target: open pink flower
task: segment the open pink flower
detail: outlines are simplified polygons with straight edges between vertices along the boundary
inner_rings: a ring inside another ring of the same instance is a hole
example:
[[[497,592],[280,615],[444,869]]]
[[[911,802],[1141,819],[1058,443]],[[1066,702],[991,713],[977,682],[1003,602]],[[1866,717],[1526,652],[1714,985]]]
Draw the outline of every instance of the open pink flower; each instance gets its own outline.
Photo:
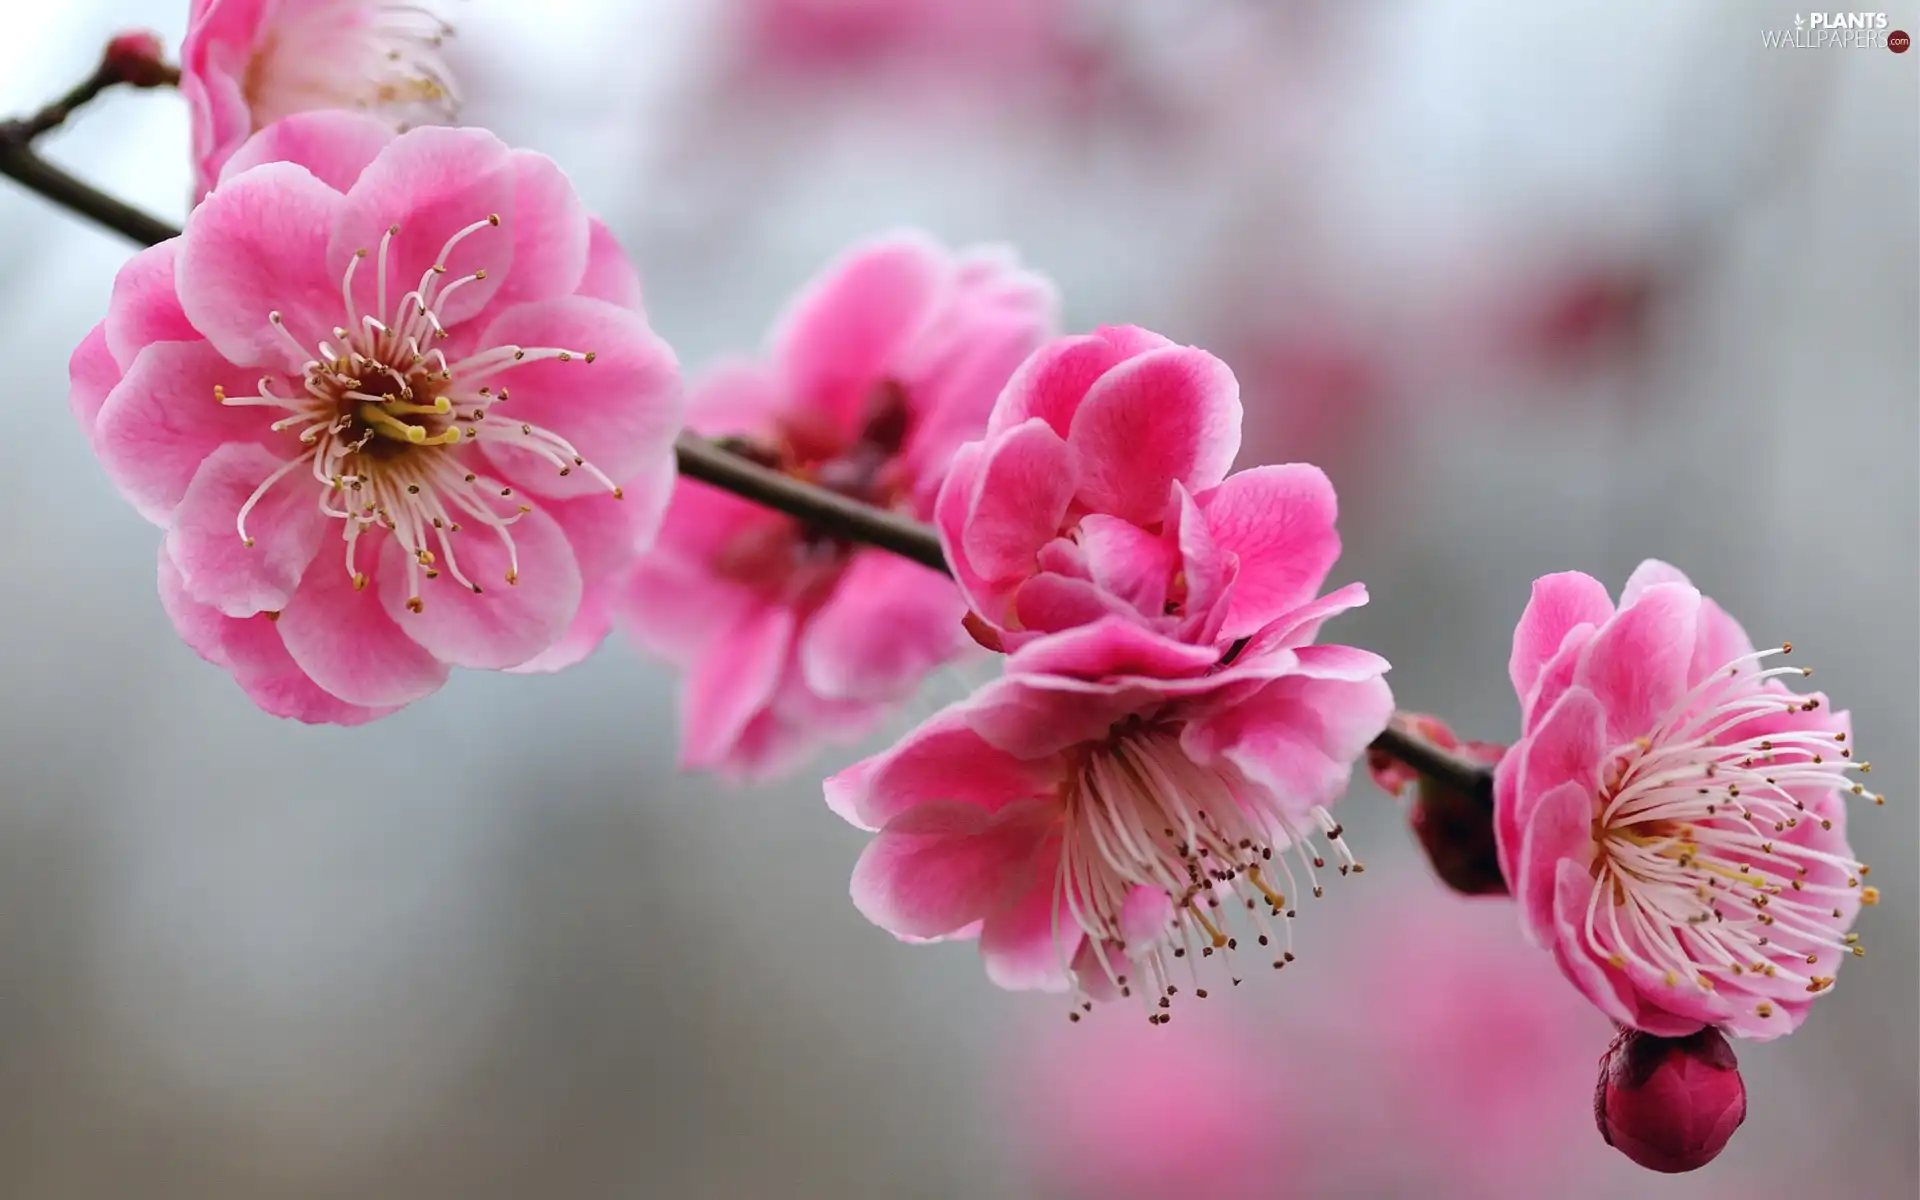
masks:
[[[1663,1037],[1678,1037],[1712,1024],[1738,1036],[1771,1038],[1797,1027],[1814,997],[1831,986],[1839,960],[1858,951],[1848,929],[1871,890],[1846,840],[1842,792],[1856,791],[1848,714],[1831,710],[1823,696],[1793,694],[1779,680],[1805,671],[1761,665],[1790,646],[1756,652],[1738,624],[1669,565],[1648,560],[1628,579],[1617,612],[1602,584],[1579,572],[1542,577],[1516,630],[1510,672],[1522,708],[1523,734],[1496,773],[1496,828],[1501,863],[1533,937],[1552,952],[1566,976],[1614,1021]]]
[[[1057,339],[1025,362],[996,403],[985,440],[966,447],[957,455],[935,515],[945,551],[974,614],[974,636],[992,648],[1013,649],[1040,636],[1118,613],[1179,640],[1207,646],[1244,637],[1314,597],[1339,553],[1336,495],[1323,472],[1307,464],[1267,466],[1227,476],[1239,447],[1242,411],[1236,381],[1224,362],[1137,328],[1104,328],[1092,335]]]
[[[1278,620],[1224,665],[1216,651],[1167,639],[1123,617],[1110,617],[1032,643],[1008,657],[1005,676],[935,716],[889,751],[827,780],[827,800],[846,820],[878,832],[854,870],[852,898],[867,918],[907,941],[978,937],[989,978],[1007,989],[1073,990],[1079,1002],[1141,988],[1164,1007],[1172,993],[1175,958],[1222,955],[1234,975],[1259,963],[1289,961],[1294,900],[1304,888],[1320,893],[1316,869],[1326,864],[1308,840],[1317,831],[1336,852],[1342,873],[1356,866],[1327,807],[1345,791],[1354,762],[1390,717],[1392,702],[1380,657],[1346,646],[1310,644],[1324,618],[1365,600],[1357,585]],[[1244,906],[1259,949],[1230,934],[1225,917]]]
[[[452,120],[459,102],[439,46],[451,28],[422,4],[372,0],[194,0],[182,49],[180,88],[190,107],[198,196],[212,188],[228,158],[255,132],[288,115],[320,109],[356,110],[375,116],[393,128]]]
[[[396,137],[369,117],[322,111],[288,118],[257,135],[229,161],[221,186],[192,213],[182,236],[137,254],[117,277],[107,316],[72,356],[73,406],[111,478],[141,513],[167,529],[161,586],[170,613],[189,644],[223,667],[268,711],[315,721],[359,720],[428,695],[455,666],[553,670],[584,658],[610,627],[613,592],[638,543],[651,537],[671,488],[680,401],[676,362],[637,309],[640,285],[616,243],[585,211],[555,164],[474,129],[426,128]]]
[[[801,523],[695,481],[679,483],[656,547],[638,566],[626,595],[627,627],[642,646],[685,669],[681,764],[742,777],[767,777],[791,766],[824,741],[857,738],[967,644],[961,623],[966,608],[949,578],[887,552],[848,544]],[[1050,285],[998,249],[978,248],[955,255],[920,237],[892,236],[856,247],[806,288],[777,327],[767,362],[723,365],[694,389],[689,424],[782,471],[880,507],[927,517],[957,446],[978,435],[1003,383],[1049,331],[1056,302]]]

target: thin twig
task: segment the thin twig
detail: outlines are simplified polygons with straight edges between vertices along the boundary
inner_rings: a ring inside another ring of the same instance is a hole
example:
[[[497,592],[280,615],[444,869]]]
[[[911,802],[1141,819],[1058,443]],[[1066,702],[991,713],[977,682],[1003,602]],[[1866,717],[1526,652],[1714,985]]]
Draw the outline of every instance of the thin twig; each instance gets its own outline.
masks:
[[[691,433],[681,433],[674,448],[681,474],[791,516],[833,536],[882,548],[943,573],[951,574],[932,526],[883,510],[773,470]],[[0,171],[47,199],[148,247],[179,235],[177,229],[98,190],[41,159],[30,145],[33,121],[0,123]],[[1491,769],[1439,747],[1414,734],[1397,719],[1369,747],[1402,762],[1444,786],[1479,800],[1488,811],[1493,805]],[[84,88],[76,88],[61,103],[80,95]]]

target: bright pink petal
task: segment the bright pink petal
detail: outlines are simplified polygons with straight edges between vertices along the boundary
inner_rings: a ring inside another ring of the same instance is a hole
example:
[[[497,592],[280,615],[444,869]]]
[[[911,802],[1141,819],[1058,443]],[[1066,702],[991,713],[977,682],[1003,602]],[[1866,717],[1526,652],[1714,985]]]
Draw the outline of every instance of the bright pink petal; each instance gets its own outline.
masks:
[[[967,513],[957,546],[947,547],[950,554],[957,549],[972,570],[988,580],[1031,573],[1038,550],[1058,533],[1075,485],[1066,444],[1041,420],[1024,423],[985,445],[984,457],[973,475]]]
[[[1556,963],[1581,992],[1612,1020],[1660,1037],[1681,1037],[1701,1029],[1700,1021],[1677,1017],[1645,1002],[1622,970],[1594,957],[1584,941],[1585,920],[1594,885],[1585,866],[1569,858],[1558,861],[1555,899],[1557,926],[1553,947]]]
[[[801,668],[809,687],[823,696],[843,700],[896,700],[912,692],[934,668],[953,657],[969,642],[961,624],[966,608],[950,577],[879,550],[856,554],[836,584],[833,594],[802,630],[799,646]]]
[[[277,626],[286,648],[299,668],[324,690],[348,702],[369,707],[392,707],[406,704],[435,692],[445,681],[450,670],[396,626],[372,589],[356,590],[344,567],[329,555],[306,572],[300,588],[282,613]],[[363,562],[372,561],[381,548],[365,544],[367,539],[382,536],[378,530],[362,537]]]
[[[1340,553],[1342,544],[1335,530],[1337,502],[1332,484],[1319,468],[1304,464],[1258,467],[1230,476],[1218,487],[1197,497],[1212,536],[1221,548],[1238,556],[1239,568],[1231,595],[1231,609],[1220,635],[1227,638],[1246,636],[1314,597]]]
[[[1569,780],[1539,796],[1525,825],[1512,890],[1521,908],[1522,918],[1539,945],[1551,945],[1557,931],[1556,904],[1560,862],[1571,861],[1585,868],[1595,856],[1593,829],[1595,798],[1590,788]]]
[[[575,294],[605,301],[638,313],[644,312],[642,281],[631,260],[611,230],[597,218],[589,218],[589,248],[586,268]]]
[[[1598,580],[1576,571],[1543,576],[1533,583],[1531,599],[1515,630],[1509,665],[1510,678],[1517,697],[1524,701],[1532,690],[1542,667],[1559,649],[1568,630],[1579,624],[1602,625],[1613,615],[1614,607],[1605,587]]]
[[[1002,634],[1003,649],[1014,650],[1044,635],[1081,627],[1112,617],[1138,622],[1140,615],[1122,600],[1087,580],[1052,574],[1042,574],[1028,580],[1014,593],[1013,617],[1020,627]]]
[[[1074,414],[1068,440],[1078,478],[1078,498],[1090,508],[1145,524],[1157,522],[1164,513],[1175,481],[1199,492],[1222,481],[1239,447],[1241,410],[1237,383],[1224,362],[1194,348],[1175,347],[1148,353],[1116,366],[1096,382]]]
[[[513,238],[512,266],[490,303],[490,311],[499,312],[514,304],[579,294],[592,256],[592,223],[570,180],[550,158],[532,151],[517,149],[509,153],[514,186],[513,219],[509,230]],[[639,307],[615,303],[636,313]]]
[[[321,237],[330,234],[326,254],[337,311],[341,275],[357,249],[369,252],[355,274],[354,293],[359,312],[377,314],[378,248],[390,227],[398,226],[388,248],[387,295],[394,308],[437,266],[445,268],[438,288],[483,269],[486,277],[465,284],[432,305],[442,325],[455,325],[478,314],[519,267],[515,245],[520,233],[516,206],[517,178],[509,149],[485,129],[419,127],[395,138],[362,172]],[[480,226],[441,257],[449,240],[477,222]],[[497,215],[499,228],[485,224]]]
[[[1180,604],[1179,636],[1197,643],[1213,643],[1222,637],[1231,612],[1231,603],[1242,567],[1240,559],[1217,542],[1197,501],[1184,485],[1176,483],[1168,520],[1173,526],[1180,559],[1180,580],[1185,593]]]
[[[1651,588],[1599,630],[1588,644],[1575,676],[1590,689],[1606,709],[1608,733],[1619,743],[1650,734],[1686,693],[1701,594],[1689,586],[1663,584]]]
[[[1357,681],[1282,677],[1236,705],[1187,725],[1181,737],[1182,746],[1196,762],[1226,761],[1291,809],[1304,814],[1311,806],[1332,804],[1347,788],[1353,764],[1386,726],[1393,712],[1392,694],[1381,677]]]
[[[1522,831],[1531,820],[1533,809],[1542,796],[1565,783],[1575,783],[1597,798],[1601,780],[1601,766],[1610,747],[1606,725],[1606,714],[1600,702],[1587,689],[1575,687],[1564,694],[1533,732],[1513,751],[1519,755],[1514,820]]]
[[[245,396],[255,390],[245,371],[232,365],[205,341],[154,342],[143,348],[99,411],[94,428],[94,447],[110,477],[143,517],[164,525],[187,491],[202,463],[224,443],[255,443],[279,411],[264,417],[262,408],[225,406],[215,396],[215,387],[224,387],[230,395]],[[293,435],[287,434],[285,453],[294,452]]]
[[[129,369],[140,350],[150,343],[166,341],[198,341],[202,336],[187,319],[176,288],[175,265],[182,239],[175,238],[137,252],[116,275],[105,322],[105,337],[112,355],[123,370]]]
[[[896,357],[918,329],[947,272],[944,251],[918,237],[891,237],[856,248],[832,265],[803,291],[776,327],[771,356],[783,370],[790,387],[809,408],[850,432],[864,409],[870,390],[886,376]]]
[[[266,366],[298,374],[319,351],[295,349],[317,346],[344,317],[339,274],[329,268],[326,253],[328,234],[344,203],[340,194],[297,165],[265,164],[221,187],[190,213],[175,268],[179,300],[190,322],[228,361],[247,366]],[[269,314],[281,313],[285,331],[275,328]]]
[[[970,609],[990,626],[999,626],[1009,619],[1011,588],[1009,584],[989,581],[976,571],[959,547],[965,534],[972,499],[978,485],[979,466],[985,451],[985,443],[971,443],[960,448],[937,495],[933,515],[933,522],[940,536],[943,553],[954,575],[955,582]]]
[[[1094,584],[1150,619],[1159,618],[1165,611],[1170,588],[1181,565],[1179,551],[1158,533],[1150,533],[1129,521],[1092,513],[1080,521],[1080,543]]]
[[[910,809],[888,822],[866,847],[854,870],[851,892],[855,907],[871,921],[890,932],[916,938],[938,937],[1010,908],[1031,889],[1038,868],[1037,853],[1058,818],[1057,805],[1036,799],[992,811],[959,802],[935,802]]]
[[[1518,783],[1521,746],[1517,744],[1496,763],[1493,777],[1494,807],[1493,815],[1497,857],[1502,878],[1510,883],[1518,878],[1517,872],[1524,826],[1519,817]]]
[[[1568,630],[1560,648],[1540,668],[1531,692],[1522,698],[1521,712],[1523,729],[1532,728],[1552,707],[1574,682],[1581,658],[1596,629],[1594,625],[1582,623]]]
[[[288,461],[258,445],[228,444],[213,451],[200,465],[174,513],[165,544],[195,598],[235,618],[282,609],[289,603],[317,552],[327,521],[317,508],[314,483],[302,464],[287,471]],[[243,540],[239,518],[242,507],[258,495],[246,518]],[[263,484],[278,473],[278,479],[262,492]]]
[[[107,347],[104,321],[94,327],[70,357],[69,365],[70,385],[69,398],[70,408],[83,430],[91,437],[97,416],[107,397],[120,380],[122,371]]]
[[[503,472],[535,494],[568,499],[605,490],[594,476],[581,469],[563,477],[549,461],[512,444],[513,421],[527,422],[565,438],[582,457],[615,482],[646,481],[646,493],[658,494],[651,480],[674,471],[673,445],[683,410],[677,363],[671,350],[650,330],[643,316],[596,299],[565,297],[520,305],[503,312],[480,339],[484,346],[520,345],[565,348],[593,354],[593,361],[528,360],[496,377],[511,397],[502,407],[510,440],[482,439],[482,447]]]
[[[751,613],[694,665],[685,682],[682,703],[681,767],[689,769],[709,769],[722,765],[753,718],[771,699],[789,660],[795,629],[794,614],[786,607],[768,606]]]
[[[1153,349],[1172,346],[1167,340],[1144,330],[1123,327],[1102,329],[1090,335],[1057,338],[1040,347],[1019,368],[1007,384],[990,417],[987,431],[990,438],[1031,419],[1042,418],[1062,439],[1068,438],[1074,414],[1096,381],[1124,359]]]
[[[289,162],[304,167],[322,183],[343,194],[349,191],[368,165],[396,137],[391,126],[368,115],[335,109],[323,109],[289,115],[261,129],[238,148],[219,171],[223,185],[243,172],[264,163]]]
[[[633,506],[609,496],[593,496],[577,500],[548,502],[542,508],[561,526],[580,569],[583,593],[575,618],[563,636],[547,650],[510,670],[516,673],[547,673],[561,670],[585,660],[597,648],[613,627],[617,606],[625,590],[641,532]]]
[[[1203,675],[1215,666],[1220,656],[1212,647],[1191,645],[1168,638],[1122,617],[1110,617],[1093,624],[1073,628],[1029,644],[1008,657],[1005,669],[1009,676],[1035,676],[1052,675],[1094,680],[1125,676],[1161,680]]]
[[[388,538],[382,550],[377,582],[380,599],[394,623],[441,662],[479,669],[503,669],[524,663],[550,649],[564,636],[577,614],[583,589],[580,569],[560,524],[540,509],[524,512],[510,530],[511,544],[477,523],[455,540],[459,569],[483,590],[477,594],[455,581],[445,563],[438,579],[426,579],[425,568],[413,562],[398,538]],[[419,611],[410,611],[409,603],[418,600]]]
[[[1369,596],[1364,584],[1354,583],[1338,589],[1277,619],[1251,636],[1242,656],[1255,656],[1276,650],[1300,647],[1314,641],[1325,621],[1338,614],[1368,604]]]
[[[1060,911],[1056,922],[1055,879],[1043,866],[1032,888],[1012,906],[987,917],[980,931],[980,952],[989,981],[1006,990],[1060,992],[1068,989],[1069,976],[1065,966],[1077,952],[1081,931],[1072,918]],[[1043,848],[1038,858],[1043,865],[1054,857]]]
[[[826,780],[825,790],[829,807],[849,822],[866,829],[879,828],[914,806],[951,801],[993,810],[1024,799],[1052,794],[1059,782],[1059,765],[1047,760],[1021,760],[996,749],[968,725],[968,713],[958,706],[944,710],[904,737],[888,752],[857,764]]]
[[[225,668],[231,664],[225,648],[226,632],[237,620],[225,616],[217,610],[194,599],[186,588],[184,578],[162,545],[158,558],[158,591],[163,608],[185,644],[209,663]]]

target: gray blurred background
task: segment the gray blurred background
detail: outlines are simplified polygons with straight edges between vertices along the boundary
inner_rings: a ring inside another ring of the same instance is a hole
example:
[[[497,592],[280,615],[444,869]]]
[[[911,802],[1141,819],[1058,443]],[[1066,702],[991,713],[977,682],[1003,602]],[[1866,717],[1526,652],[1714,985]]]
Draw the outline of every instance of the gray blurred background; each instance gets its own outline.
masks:
[[[1096,0],[1036,45],[1005,35],[805,48],[765,35],[769,0],[472,0],[452,5],[468,120],[557,158],[636,256],[653,320],[690,367],[759,343],[786,295],[845,243],[897,224],[922,224],[949,241],[1008,240],[1062,285],[1068,327],[1136,322],[1223,353],[1243,378],[1253,462],[1314,458],[1341,486],[1346,553],[1334,580],[1366,579],[1375,603],[1328,632],[1387,654],[1403,707],[1440,713],[1470,737],[1512,737],[1506,645],[1533,576],[1580,567],[1616,587],[1645,555],[1678,563],[1765,643],[1787,637],[1854,721],[1889,805],[1855,811],[1854,840],[1885,896],[1859,926],[1870,949],[1794,1038],[1742,1049],[1752,1115],[1720,1163],[1682,1180],[1641,1174],[1598,1143],[1578,1094],[1565,1107],[1583,1135],[1555,1196],[1732,1195],[1913,1196],[1916,1176],[1916,759],[1920,272],[1920,53],[1761,48],[1761,30],[1792,26],[1784,2]],[[1058,1020],[1057,1000],[996,992],[966,946],[904,947],[864,922],[845,897],[861,837],[824,810],[816,781],[847,753],[784,785],[739,792],[673,773],[674,680],[620,643],[558,678],[462,674],[442,694],[367,729],[313,729],[269,719],[173,636],[154,594],[155,532],[111,491],[66,411],[65,357],[100,314],[127,245],[9,186],[0,187],[0,354],[11,370],[0,470],[0,559],[9,565],[0,646],[0,1195],[11,1198],[1014,1196],[1051,1194],[1024,1168],[1000,1100],[1033,1020]],[[1356,890],[1429,887],[1394,803],[1360,781],[1340,813],[1371,869],[1304,914],[1300,970],[1235,992],[1233,1013],[1285,1042],[1288,988],[1340,991],[1332,949],[1366,945]],[[175,95],[109,95],[46,143],[47,153],[131,201],[178,219],[188,187],[185,114]],[[0,113],[25,113],[82,76],[111,32],[150,25],[177,47],[186,0],[65,0],[10,8],[0,54]],[[1364,1145],[1344,1186],[1249,1178],[1240,1195],[1452,1195],[1443,1179],[1369,1182]],[[1307,1088],[1367,1091],[1363,1051],[1342,1076]],[[1920,28],[1920,5],[1899,0],[1892,27]]]

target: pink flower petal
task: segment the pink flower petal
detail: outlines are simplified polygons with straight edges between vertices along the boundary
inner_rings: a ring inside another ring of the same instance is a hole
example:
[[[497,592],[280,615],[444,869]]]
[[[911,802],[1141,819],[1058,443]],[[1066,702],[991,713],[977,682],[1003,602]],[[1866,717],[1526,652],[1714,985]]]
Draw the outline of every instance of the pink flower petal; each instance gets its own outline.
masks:
[[[1066,966],[1077,952],[1082,933],[1073,919],[1061,911],[1056,925],[1055,881],[1050,873],[1040,869],[1038,881],[1013,905],[987,917],[980,931],[980,952],[989,980],[1005,990],[1059,993],[1067,990],[1070,982]],[[1044,864],[1054,857],[1044,846],[1036,858]]]
[[[1229,476],[1222,484],[1197,498],[1216,544],[1239,558],[1239,568],[1231,595],[1231,608],[1220,634],[1227,639],[1245,636],[1314,598],[1340,553],[1342,544],[1335,530],[1337,502],[1332,485],[1320,468],[1304,464],[1258,467]]]
[[[1649,734],[1685,694],[1701,597],[1691,586],[1661,584],[1642,593],[1635,604],[1601,627],[1587,646],[1576,674],[1606,708],[1608,733],[1618,743]]]
[[[108,348],[105,333],[105,322],[97,323],[69,358],[70,383],[69,400],[70,408],[83,430],[91,438],[97,416],[107,397],[120,380],[121,370]]]
[[[1633,605],[1647,589],[1664,584],[1676,584],[1686,587],[1693,587],[1692,583],[1685,574],[1675,567],[1656,559],[1647,559],[1640,564],[1629,577],[1622,590],[1618,606],[1623,610]]]
[[[318,549],[327,522],[316,506],[314,482],[301,465],[287,471],[289,461],[258,445],[235,444],[221,446],[203,460],[177,507],[165,543],[196,599],[236,618],[282,609],[290,602]],[[238,518],[241,508],[258,492],[260,497],[245,519],[247,540],[242,539]],[[278,473],[278,480],[261,493],[261,485]]]
[[[1019,802],[994,811],[959,802],[936,802],[911,808],[887,823],[863,851],[853,874],[851,892],[855,907],[873,923],[893,933],[919,938],[937,937],[1010,908],[1032,888],[1038,869],[1038,852],[1059,815],[1051,801]]]
[[[638,313],[644,313],[642,281],[632,262],[616,237],[599,218],[589,218],[589,250],[586,268],[575,294],[608,302]]]
[[[590,656],[612,629],[618,602],[625,591],[640,535],[636,510],[626,502],[605,494],[571,501],[551,501],[542,508],[559,524],[578,564],[582,580],[582,596],[575,618],[561,638],[545,651],[509,670],[515,673],[551,673],[576,664]]]
[[[1045,423],[1034,419],[1009,431],[986,446],[985,456],[972,475],[967,514],[957,546],[947,546],[950,556],[957,549],[972,571],[988,580],[1030,572],[1039,549],[1058,532],[1075,488],[1066,444]]]
[[[110,477],[142,516],[163,526],[186,494],[203,461],[225,443],[256,443],[279,411],[264,417],[262,408],[225,406],[214,397],[217,385],[236,397],[254,393],[256,387],[241,368],[234,367],[205,341],[154,342],[141,350],[99,411],[94,427],[94,447]],[[291,454],[293,437],[288,433],[284,450]],[[230,524],[226,534],[237,542],[237,536]]]
[[[718,648],[694,665],[685,682],[682,700],[682,729],[680,763],[683,769],[709,769],[722,765],[753,718],[770,700],[788,663],[796,630],[792,610],[769,605],[751,613],[720,641]]]
[[[235,620],[194,599],[186,589],[184,578],[166,551],[163,543],[158,556],[158,590],[162,606],[184,643],[202,658],[213,665],[228,668],[230,661],[224,645],[227,631]]]
[[[683,412],[677,363],[671,350],[649,328],[643,316],[607,303],[578,296],[530,302],[504,311],[480,339],[485,346],[519,345],[566,348],[594,354],[594,361],[529,360],[497,376],[511,397],[499,414],[508,422],[529,422],[567,439],[581,456],[618,484],[637,480],[648,494],[658,495],[654,479],[674,472],[673,444]],[[544,497],[570,498],[605,490],[592,475],[580,469],[562,477],[550,462],[509,442],[482,440],[486,455],[515,482]]]
[[[390,126],[370,116],[337,109],[322,109],[292,114],[261,129],[236,150],[219,171],[222,185],[248,170],[265,163],[290,162],[303,167],[324,184],[343,194],[350,190],[365,169],[396,136]]]
[[[342,196],[297,165],[280,163],[259,166],[212,193],[189,216],[175,267],[179,300],[191,324],[229,361],[244,366],[262,366],[298,374],[318,350],[300,351],[294,347],[316,347],[343,317],[340,275],[327,267],[327,236],[343,204]],[[276,311],[283,315],[284,333],[268,317]]]
[[[1347,789],[1353,764],[1386,726],[1393,712],[1392,694],[1382,678],[1353,681],[1281,677],[1234,707],[1187,724],[1180,744],[1196,762],[1226,761],[1270,792],[1290,809],[1303,814],[1312,807],[1332,804]]]
[[[1224,363],[1202,350],[1174,347],[1144,354],[1118,365],[1097,381],[1073,416],[1068,442],[1078,478],[1078,498],[1089,507],[1146,525],[1161,520],[1176,480],[1196,491],[1212,487],[1223,479],[1239,447],[1241,411],[1237,383]]]
[[[1181,566],[1179,551],[1163,537],[1125,520],[1096,513],[1084,517],[1080,523],[1080,546],[1084,551],[1094,585],[1129,605],[1144,617],[1157,620],[1166,610],[1169,588]]]
[[[1561,861],[1571,861],[1583,867],[1595,857],[1593,825],[1597,802],[1590,787],[1570,780],[1548,790],[1537,798],[1526,821],[1520,846],[1514,895],[1520,906],[1522,918],[1540,946],[1551,945],[1557,932],[1556,899]]]
[[[1575,687],[1567,691],[1516,750],[1519,756],[1514,820],[1523,831],[1532,818],[1532,810],[1542,796],[1565,783],[1575,783],[1597,798],[1600,790],[1602,765],[1609,748],[1605,712],[1597,698],[1584,688]]]
[[[1124,359],[1153,349],[1173,346],[1171,342],[1140,328],[1104,328],[1091,335],[1057,338],[1037,349],[1013,375],[989,418],[987,434],[990,439],[1030,419],[1041,418],[1063,439],[1068,438],[1074,414],[1096,381]]]
[[[512,267],[489,303],[489,312],[500,312],[515,304],[579,294],[591,259],[594,224],[567,176],[549,157],[517,148],[509,153],[514,190],[513,217],[509,230],[513,238]],[[611,303],[637,313],[638,307]]]
[[[789,401],[780,381],[767,366],[747,361],[728,361],[707,370],[690,390],[687,405],[687,426],[703,436],[714,437],[728,435],[764,435],[773,431]]]
[[[123,370],[130,369],[136,355],[149,343],[165,341],[198,341],[201,337],[182,309],[175,281],[175,264],[182,239],[174,238],[138,252],[117,272],[105,322],[105,336],[112,355]]]
[[[1013,617],[1020,629],[1007,631],[1001,636],[1004,648],[1014,650],[1042,636],[1092,624],[1110,617],[1137,622],[1141,615],[1121,600],[1090,581],[1053,574],[1042,574],[1025,581],[1014,594]]]
[[[300,669],[322,689],[350,703],[372,707],[398,707],[433,693],[445,682],[450,670],[396,626],[373,590],[356,591],[343,565],[329,554],[310,568],[276,624],[286,649]],[[383,547],[368,542],[381,540],[385,534],[377,528],[361,538],[362,562],[376,562]]]
[[[1744,628],[1712,599],[1703,596],[1696,623],[1695,643],[1687,675],[1688,686],[1696,685],[1711,675],[1726,668],[1733,660],[1753,653],[1755,648]],[[1759,664],[1749,663],[1742,666],[1742,671],[1755,671]]]
[[[1580,660],[1596,629],[1592,624],[1581,623],[1567,630],[1560,648],[1541,667],[1530,694],[1523,698],[1522,711],[1523,728],[1531,728],[1545,715],[1574,682]]]
[[[1543,576],[1534,582],[1530,601],[1515,631],[1509,666],[1510,678],[1517,696],[1524,700],[1530,693],[1544,664],[1559,650],[1568,630],[1582,623],[1599,626],[1613,615],[1614,607],[1603,583],[1578,571]]]
[[[390,227],[399,226],[388,249],[387,292],[389,307],[396,308],[436,265],[445,268],[438,291],[446,294],[446,284],[485,269],[486,277],[463,285],[432,305],[442,325],[455,325],[478,314],[519,267],[515,248],[521,234],[516,206],[517,181],[513,158],[505,145],[487,131],[473,128],[421,127],[397,136],[360,174],[326,231],[331,234],[325,255],[338,311],[340,278],[356,249],[370,252],[355,274],[354,293],[358,312],[378,313],[378,247]],[[499,228],[484,225],[461,240],[442,260],[442,250],[457,233],[492,216],[500,217]],[[541,272],[537,262],[526,269]]]
[[[482,591],[476,594],[451,577],[451,563],[440,563],[440,579],[426,579],[424,567],[411,562],[398,538],[388,538],[381,552],[377,582],[380,599],[389,616],[409,636],[439,661],[479,669],[503,669],[524,663],[550,649],[564,636],[577,614],[583,589],[580,569],[560,524],[540,509],[525,512],[509,530],[512,546],[477,521],[454,540],[458,566]],[[409,611],[412,599],[420,600],[420,611]]]
[[[1175,530],[1185,594],[1181,604],[1180,637],[1201,644],[1213,643],[1221,639],[1230,616],[1232,598],[1237,592],[1241,561],[1217,542],[1197,501],[1183,484],[1175,483],[1169,519]]]
[[[809,688],[832,699],[883,701],[900,699],[913,692],[932,670],[958,653],[969,642],[961,625],[966,609],[950,578],[884,551],[869,550],[855,554],[826,603],[809,620],[799,639],[800,665]]]
[[[904,736],[890,751],[857,764],[826,780],[825,791],[830,809],[860,828],[877,829],[913,807],[949,800],[994,810],[1019,800],[1051,794],[1058,782],[1058,765],[1048,760],[1020,760],[995,749],[968,725],[965,710],[951,707]]]
[[[1160,680],[1203,675],[1216,665],[1220,655],[1211,647],[1189,645],[1159,634],[1123,617],[1108,617],[1096,623],[1069,629],[1025,646],[1008,657],[1005,670],[1009,676],[1061,675],[1081,679],[1103,679],[1125,675]]]
[[[1326,620],[1343,612],[1366,605],[1370,599],[1364,584],[1354,583],[1338,589],[1275,620],[1251,636],[1242,653],[1242,657],[1256,656],[1280,649],[1296,648],[1314,641]]]

